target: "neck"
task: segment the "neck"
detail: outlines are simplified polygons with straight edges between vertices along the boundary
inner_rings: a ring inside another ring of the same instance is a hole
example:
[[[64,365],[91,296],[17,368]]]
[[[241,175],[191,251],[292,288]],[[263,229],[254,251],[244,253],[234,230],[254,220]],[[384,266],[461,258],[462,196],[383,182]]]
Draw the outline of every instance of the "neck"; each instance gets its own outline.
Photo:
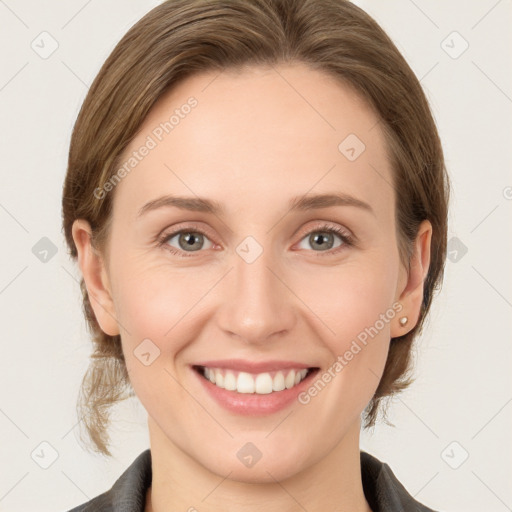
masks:
[[[152,484],[147,494],[145,512],[164,512],[171,510],[214,512],[221,510],[225,512],[255,512],[263,509],[267,512],[302,512],[306,510],[335,510],[339,512],[372,512],[364,496],[361,475],[359,443],[360,424],[357,422],[327,456],[290,477],[279,481],[273,478],[266,482],[241,482],[229,478],[229,473],[225,475],[213,473],[169,440],[169,439],[149,417],[152,463]]]

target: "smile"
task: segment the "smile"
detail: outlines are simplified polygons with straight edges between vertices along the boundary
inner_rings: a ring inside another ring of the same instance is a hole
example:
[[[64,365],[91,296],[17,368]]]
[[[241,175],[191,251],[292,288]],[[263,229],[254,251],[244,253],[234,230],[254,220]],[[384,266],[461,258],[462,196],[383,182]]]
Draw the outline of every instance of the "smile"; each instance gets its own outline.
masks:
[[[297,385],[309,375],[315,369],[311,368],[295,369],[290,369],[253,374],[248,372],[201,366],[195,366],[196,371],[206,379],[219,388],[243,394],[255,393],[258,394],[269,394],[282,391],[286,389],[290,389]]]

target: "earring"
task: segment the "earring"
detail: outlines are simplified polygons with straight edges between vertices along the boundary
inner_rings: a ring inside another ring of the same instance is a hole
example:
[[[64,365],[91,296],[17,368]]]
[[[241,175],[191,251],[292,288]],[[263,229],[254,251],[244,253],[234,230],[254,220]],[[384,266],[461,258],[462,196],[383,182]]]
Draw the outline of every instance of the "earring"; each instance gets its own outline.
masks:
[[[408,317],[405,316],[400,318],[399,322],[402,327],[406,325],[408,321]]]

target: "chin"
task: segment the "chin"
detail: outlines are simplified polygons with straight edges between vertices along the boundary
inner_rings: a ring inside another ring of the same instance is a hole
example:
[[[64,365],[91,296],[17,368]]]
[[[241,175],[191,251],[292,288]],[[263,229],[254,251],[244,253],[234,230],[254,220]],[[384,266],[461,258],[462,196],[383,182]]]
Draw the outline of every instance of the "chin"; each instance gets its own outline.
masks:
[[[207,469],[223,478],[244,483],[257,483],[262,484],[285,480],[295,475],[302,470],[307,463],[303,458],[304,454],[302,450],[289,444],[285,446],[275,444],[264,439],[260,441],[256,440],[252,443],[245,438],[242,442],[234,441],[235,448],[229,447],[222,448],[214,453],[210,453],[208,459],[200,458],[196,460]]]

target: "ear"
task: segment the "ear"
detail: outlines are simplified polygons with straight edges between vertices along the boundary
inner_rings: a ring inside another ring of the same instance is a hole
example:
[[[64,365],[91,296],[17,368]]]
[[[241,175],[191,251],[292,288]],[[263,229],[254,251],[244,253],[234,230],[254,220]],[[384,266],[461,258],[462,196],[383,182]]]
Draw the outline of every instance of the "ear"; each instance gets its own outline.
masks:
[[[424,282],[427,275],[430,263],[430,252],[432,233],[432,225],[428,220],[424,220],[419,227],[417,236],[415,240],[411,257],[409,273],[403,265],[401,265],[401,276],[395,300],[402,304],[402,309],[395,318],[391,328],[391,337],[398,337],[403,335],[412,330],[417,323],[420,314],[424,290]],[[403,317],[409,318],[406,324],[402,326],[399,321]]]
[[[120,334],[118,323],[116,319],[114,304],[111,291],[111,287],[105,265],[102,256],[91,244],[91,235],[92,231],[88,222],[82,219],[74,220],[72,228],[72,234],[78,253],[78,261],[86,286],[90,302],[97,320],[102,330],[108,335],[113,336]]]

